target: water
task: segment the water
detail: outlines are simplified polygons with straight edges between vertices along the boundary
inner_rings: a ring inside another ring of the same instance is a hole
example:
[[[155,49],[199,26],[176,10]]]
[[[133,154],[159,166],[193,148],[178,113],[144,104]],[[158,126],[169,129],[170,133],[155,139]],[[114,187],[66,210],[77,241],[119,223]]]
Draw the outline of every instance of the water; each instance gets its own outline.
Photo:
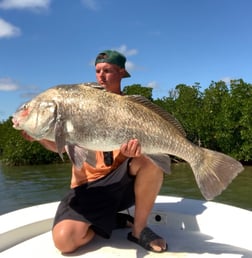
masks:
[[[29,166],[7,167],[0,164],[0,214],[1,214],[18,209],[30,206],[59,200],[63,197],[64,193],[69,189],[71,170],[70,164],[61,164],[57,165]]]
[[[34,205],[60,200],[69,188],[71,172],[71,164],[65,164],[50,165],[36,166],[6,167],[6,166],[0,164],[0,214]],[[177,196],[196,199],[203,199],[197,186],[192,172],[188,165],[184,163],[180,164],[173,164],[172,169],[173,173],[170,175],[166,175],[160,194],[173,196]],[[246,209],[252,210],[252,167],[245,167],[245,171],[241,173],[225,191],[213,201],[229,204]]]
[[[204,200],[200,192],[193,175],[192,171],[187,163],[181,163],[177,164],[172,164],[172,174],[165,177],[165,181],[161,190],[161,194],[167,195],[178,196],[195,199],[200,199]],[[245,170],[239,174],[222,194],[216,197],[213,201],[236,206],[245,209],[252,210],[252,166],[245,166]]]

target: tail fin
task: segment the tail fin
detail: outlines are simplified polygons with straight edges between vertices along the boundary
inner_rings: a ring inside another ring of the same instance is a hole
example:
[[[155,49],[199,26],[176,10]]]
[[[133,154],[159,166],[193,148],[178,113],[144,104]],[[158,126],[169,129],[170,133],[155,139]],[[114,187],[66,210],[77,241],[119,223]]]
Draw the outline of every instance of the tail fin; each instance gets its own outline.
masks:
[[[203,148],[200,149],[203,151],[203,161],[193,166],[192,167],[197,183],[202,194],[207,200],[211,200],[218,195],[227,188],[227,187],[236,176],[244,169],[241,163],[231,157],[221,153],[213,151]]]

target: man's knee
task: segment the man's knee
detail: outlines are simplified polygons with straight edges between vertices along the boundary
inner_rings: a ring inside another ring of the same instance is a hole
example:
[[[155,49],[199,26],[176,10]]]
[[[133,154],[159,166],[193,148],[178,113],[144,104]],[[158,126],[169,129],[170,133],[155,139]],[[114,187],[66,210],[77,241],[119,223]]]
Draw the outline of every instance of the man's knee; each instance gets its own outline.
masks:
[[[52,232],[53,239],[55,247],[60,251],[63,253],[66,253],[74,251],[74,247],[72,243],[72,232],[70,231],[66,228],[59,226],[56,225]]]
[[[86,244],[87,243],[93,238],[94,234],[93,232],[89,232],[88,227],[85,223],[78,221],[73,221],[71,222],[67,221],[63,221],[59,223],[58,223],[53,229],[52,233],[54,244],[57,249],[63,253],[69,253],[74,251],[81,246]]]
[[[163,176],[163,172],[161,168],[157,166],[154,162],[147,157],[145,156],[140,156],[142,157],[133,158],[131,162],[130,163],[130,173],[133,175],[137,175],[139,172],[144,171],[146,172],[144,173],[150,173],[158,177],[160,176],[161,177]]]

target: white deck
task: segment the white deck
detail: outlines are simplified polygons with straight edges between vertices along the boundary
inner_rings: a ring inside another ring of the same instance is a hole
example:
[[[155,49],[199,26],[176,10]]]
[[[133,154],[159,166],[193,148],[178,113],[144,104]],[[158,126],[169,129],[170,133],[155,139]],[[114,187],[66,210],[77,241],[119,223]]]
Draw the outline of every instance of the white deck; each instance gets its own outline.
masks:
[[[187,199],[163,196],[158,196],[155,206],[152,213],[149,218],[149,226],[157,233],[164,237],[167,241],[169,246],[169,250],[163,254],[158,254],[146,251],[141,247],[127,240],[126,237],[130,229],[114,230],[112,237],[108,240],[97,237],[88,245],[68,256],[74,256],[91,258],[95,257],[99,258],[128,257],[126,258],[159,257],[225,257],[229,258],[236,257],[240,257],[245,258],[252,257],[252,212],[226,205],[210,202],[199,201]],[[0,217],[0,258],[8,258],[23,257],[27,258],[49,258],[64,257],[53,245],[50,231],[57,204],[58,203],[49,203],[28,208],[5,214]],[[160,222],[155,219],[157,215],[162,218]],[[133,215],[133,207],[131,212]]]

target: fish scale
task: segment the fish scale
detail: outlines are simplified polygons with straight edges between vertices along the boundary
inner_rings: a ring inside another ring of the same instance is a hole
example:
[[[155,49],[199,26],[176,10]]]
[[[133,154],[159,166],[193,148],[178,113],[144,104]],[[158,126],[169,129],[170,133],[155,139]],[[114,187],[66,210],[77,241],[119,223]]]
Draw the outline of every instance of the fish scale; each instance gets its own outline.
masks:
[[[66,149],[70,159],[74,165],[80,168],[87,157],[88,151],[108,151],[119,149],[121,144],[135,138],[138,139],[141,145],[142,152],[155,162],[158,165],[157,159],[169,158],[167,156],[158,154],[168,154],[173,155],[188,162],[190,165],[195,176],[196,181],[203,196],[209,201],[220,194],[243,169],[242,164],[229,156],[222,153],[199,147],[188,140],[185,135],[185,132],[180,123],[168,113],[145,98],[140,96],[121,96],[101,89],[101,87],[93,83],[81,84],[61,85],[53,87],[43,92],[19,108],[13,116],[13,127],[18,130],[23,130],[29,135],[37,140],[47,140],[54,141],[57,147],[59,154],[62,155],[62,149]]]

